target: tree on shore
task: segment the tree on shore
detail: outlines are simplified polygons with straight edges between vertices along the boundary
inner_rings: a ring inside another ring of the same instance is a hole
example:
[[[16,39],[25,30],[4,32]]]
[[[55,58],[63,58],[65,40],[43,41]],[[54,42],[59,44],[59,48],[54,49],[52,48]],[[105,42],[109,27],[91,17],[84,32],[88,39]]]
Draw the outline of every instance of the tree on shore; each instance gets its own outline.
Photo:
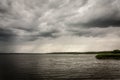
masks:
[[[114,50],[113,51],[114,54],[120,53],[120,50],[118,49]]]

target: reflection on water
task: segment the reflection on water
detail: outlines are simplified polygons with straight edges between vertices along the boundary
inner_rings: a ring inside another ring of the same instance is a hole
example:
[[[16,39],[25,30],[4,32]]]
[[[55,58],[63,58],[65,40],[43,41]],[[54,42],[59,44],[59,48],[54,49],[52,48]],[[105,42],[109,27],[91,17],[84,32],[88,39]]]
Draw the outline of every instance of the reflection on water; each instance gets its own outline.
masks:
[[[3,55],[4,54],[0,55],[0,80],[37,80],[120,80],[120,60],[99,60],[95,59],[95,54],[79,54],[75,55],[71,54],[52,54],[38,55],[28,54],[30,55],[23,54],[19,54]]]

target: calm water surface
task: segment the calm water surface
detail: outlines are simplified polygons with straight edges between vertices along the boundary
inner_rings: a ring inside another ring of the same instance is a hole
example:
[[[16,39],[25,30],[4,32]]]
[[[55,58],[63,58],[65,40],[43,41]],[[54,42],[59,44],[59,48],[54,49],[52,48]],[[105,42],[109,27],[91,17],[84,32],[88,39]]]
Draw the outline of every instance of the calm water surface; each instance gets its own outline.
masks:
[[[22,54],[2,55],[4,54],[0,55],[0,80],[37,80],[120,80],[120,60],[98,60],[95,58],[95,54],[75,54],[77,55],[71,54],[51,54],[39,55],[35,55],[31,54],[31,55]]]

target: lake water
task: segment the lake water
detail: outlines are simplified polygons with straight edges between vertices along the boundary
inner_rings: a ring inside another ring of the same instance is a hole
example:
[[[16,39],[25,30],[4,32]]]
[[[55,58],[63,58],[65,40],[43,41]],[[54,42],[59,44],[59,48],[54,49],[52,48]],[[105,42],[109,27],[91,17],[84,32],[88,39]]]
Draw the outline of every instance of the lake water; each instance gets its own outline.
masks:
[[[30,55],[24,54],[1,54],[0,57],[0,80],[120,80],[120,60],[98,60],[95,58],[95,54],[74,54],[42,54],[38,55],[28,54]]]

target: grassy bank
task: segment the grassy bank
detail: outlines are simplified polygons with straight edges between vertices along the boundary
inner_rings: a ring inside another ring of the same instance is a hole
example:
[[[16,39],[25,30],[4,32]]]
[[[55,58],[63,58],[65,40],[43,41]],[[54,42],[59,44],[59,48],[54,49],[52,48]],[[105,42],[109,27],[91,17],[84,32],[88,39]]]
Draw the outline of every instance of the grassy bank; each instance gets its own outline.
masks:
[[[120,59],[120,53],[115,54],[113,53],[109,53],[105,54],[107,53],[103,54],[104,53],[100,54],[97,54],[96,57],[98,59]]]

